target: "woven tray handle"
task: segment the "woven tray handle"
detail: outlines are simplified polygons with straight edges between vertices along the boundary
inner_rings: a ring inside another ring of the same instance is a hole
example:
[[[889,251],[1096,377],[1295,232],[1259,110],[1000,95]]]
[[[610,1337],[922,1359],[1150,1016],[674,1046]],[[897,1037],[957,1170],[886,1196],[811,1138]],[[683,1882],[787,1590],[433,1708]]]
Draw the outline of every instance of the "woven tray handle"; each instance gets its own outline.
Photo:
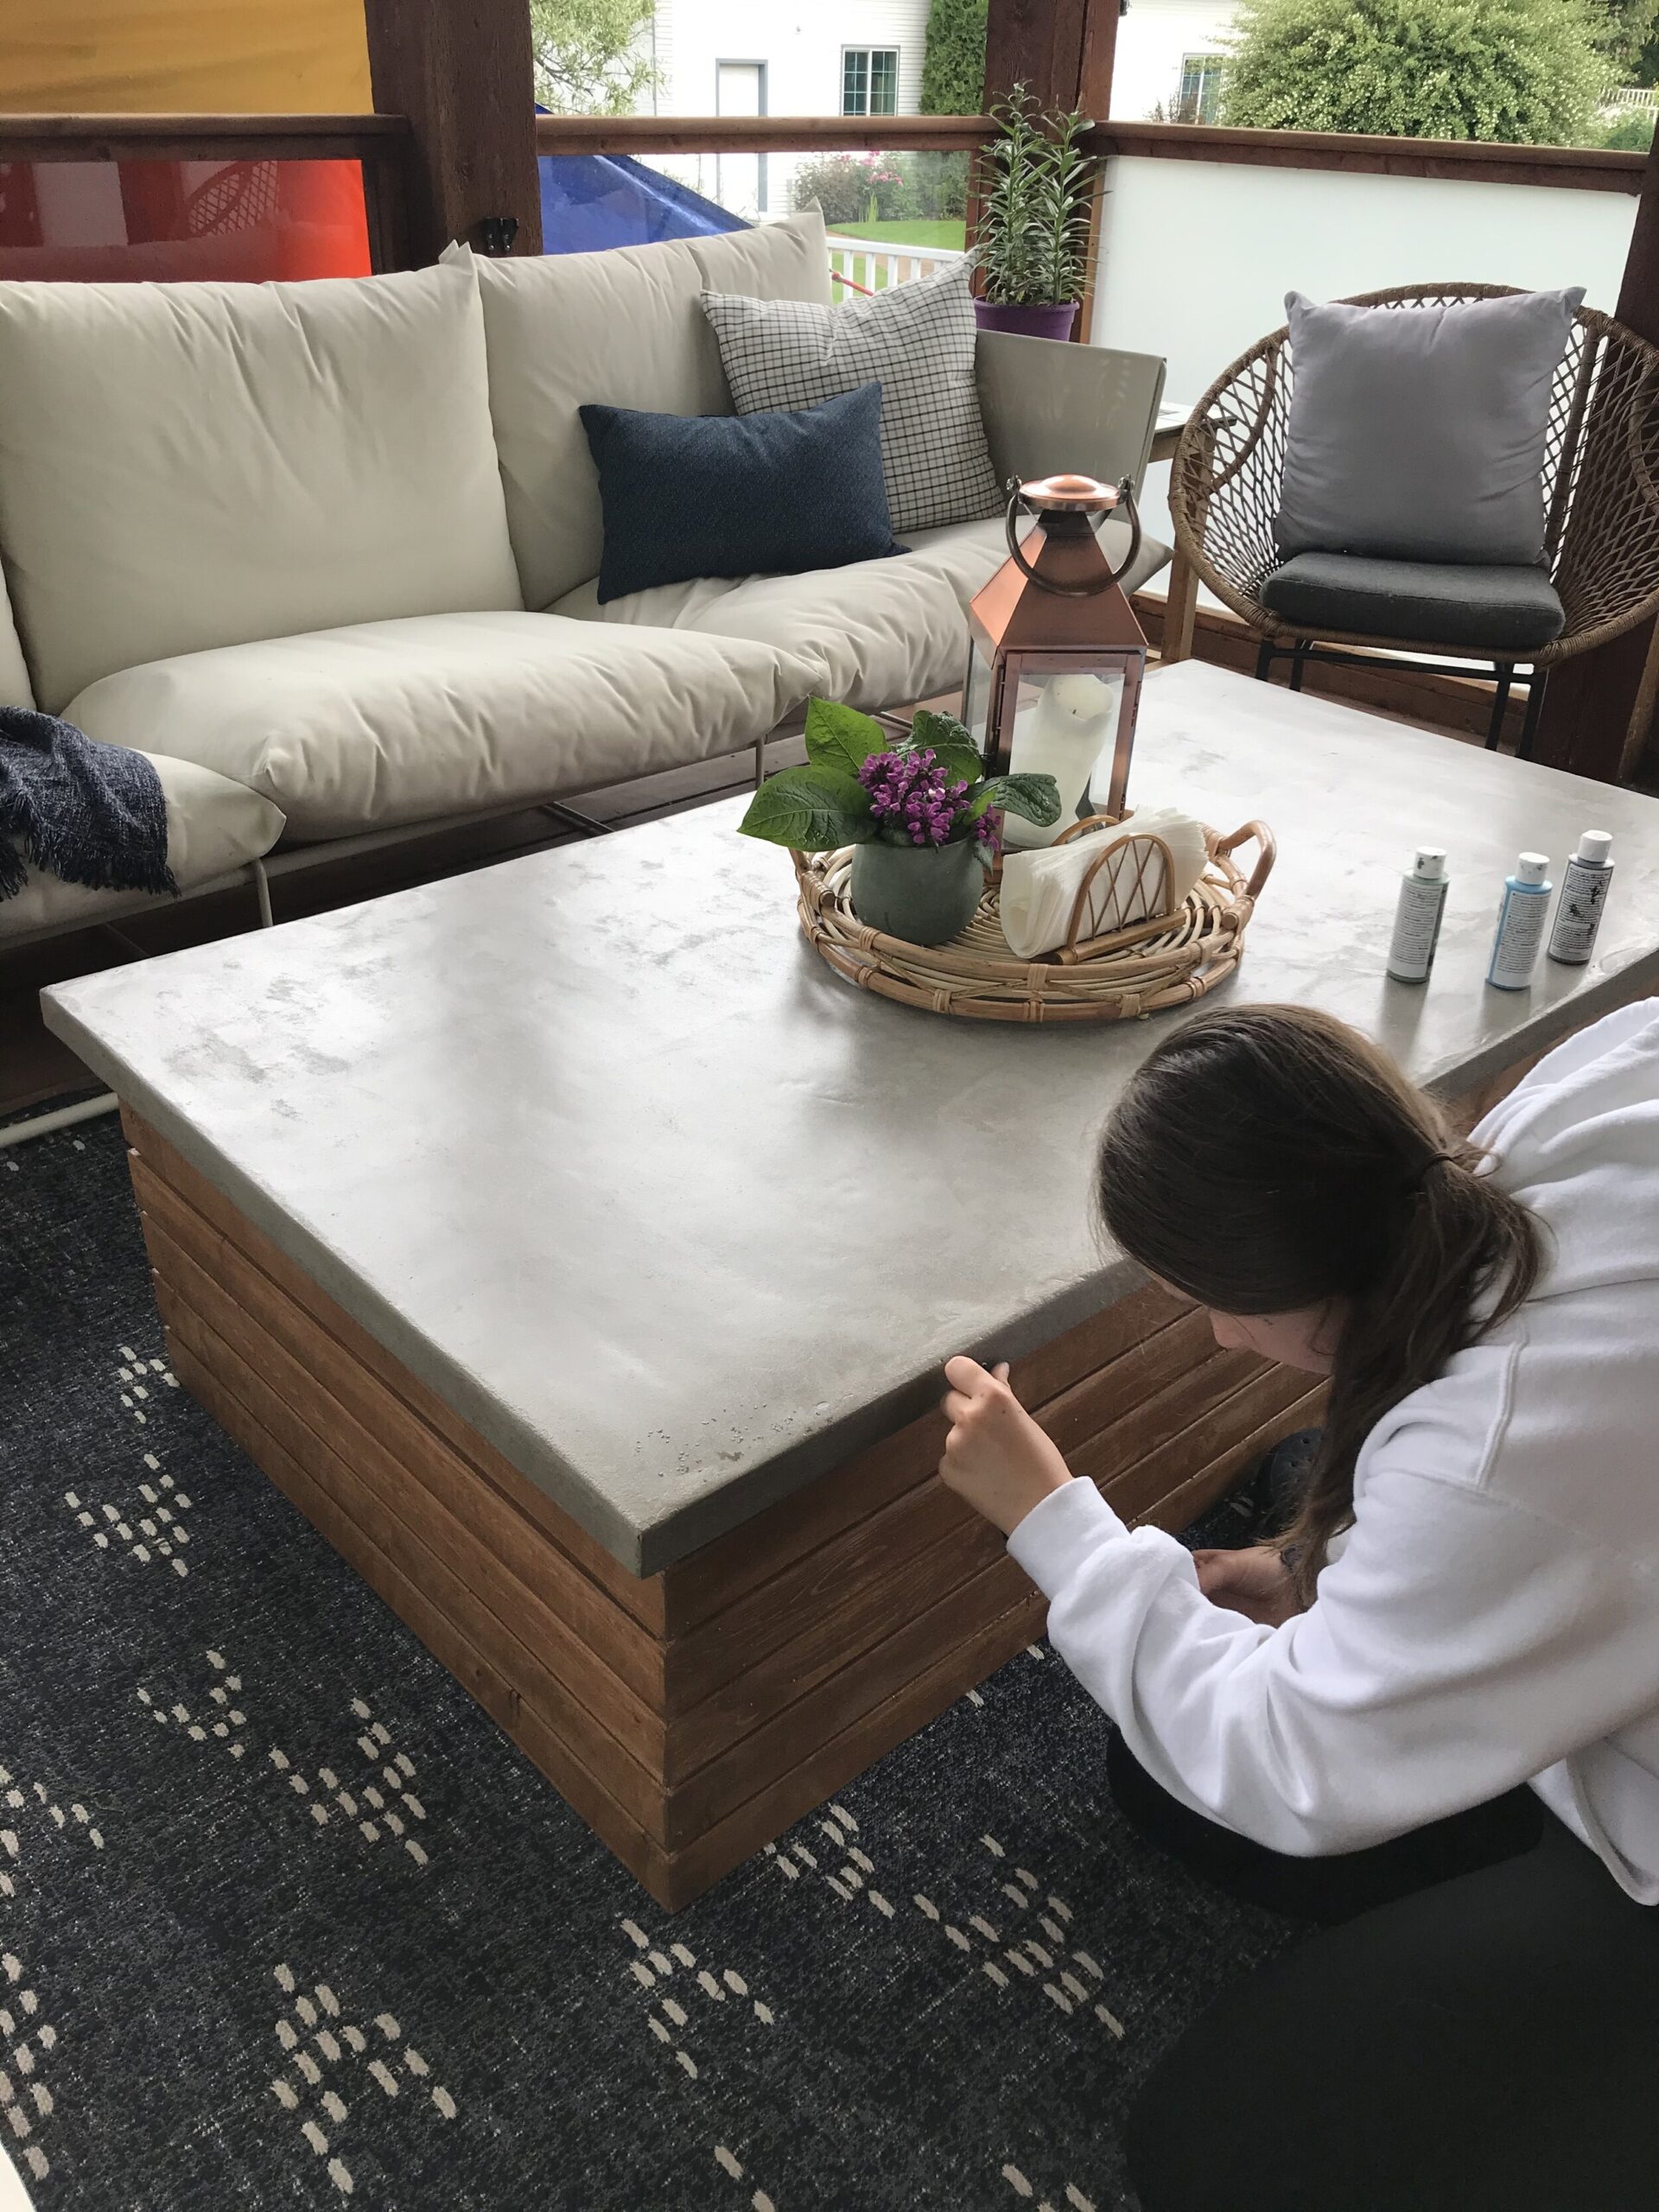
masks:
[[[1258,848],[1258,857],[1246,887],[1246,895],[1253,901],[1258,897],[1268,879],[1277,857],[1276,840],[1270,828],[1260,820],[1251,820],[1229,836],[1217,841],[1216,850],[1219,855],[1230,856],[1242,845],[1254,841]]]

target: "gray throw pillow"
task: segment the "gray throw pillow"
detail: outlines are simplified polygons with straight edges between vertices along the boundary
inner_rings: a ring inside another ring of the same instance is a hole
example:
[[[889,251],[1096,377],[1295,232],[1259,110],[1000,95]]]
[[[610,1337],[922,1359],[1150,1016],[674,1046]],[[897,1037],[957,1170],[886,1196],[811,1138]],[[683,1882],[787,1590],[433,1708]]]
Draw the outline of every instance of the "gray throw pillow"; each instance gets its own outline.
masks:
[[[992,515],[1003,505],[986,442],[975,378],[976,327],[965,261],[934,276],[832,306],[704,292],[702,304],[716,337],[734,408],[740,415],[766,410],[808,409],[874,380],[881,385],[881,458],[893,529],[899,533]]]
[[[1431,307],[1317,304],[1294,292],[1287,296],[1293,379],[1287,451],[1275,537],[1284,556],[1315,550],[1421,562],[1525,564],[1542,560],[1546,516],[1541,486],[1553,383],[1566,352],[1582,288]]]

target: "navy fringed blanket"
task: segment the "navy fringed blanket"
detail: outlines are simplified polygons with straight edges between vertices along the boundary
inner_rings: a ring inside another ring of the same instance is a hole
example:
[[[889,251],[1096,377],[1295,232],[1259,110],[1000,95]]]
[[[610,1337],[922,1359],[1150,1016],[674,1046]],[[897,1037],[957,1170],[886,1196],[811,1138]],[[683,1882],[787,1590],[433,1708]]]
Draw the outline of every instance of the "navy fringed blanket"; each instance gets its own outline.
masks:
[[[87,888],[177,893],[168,862],[166,810],[162,785],[151,761],[137,752],[94,741],[67,722],[32,709],[0,706],[0,900],[20,893],[29,865]]]

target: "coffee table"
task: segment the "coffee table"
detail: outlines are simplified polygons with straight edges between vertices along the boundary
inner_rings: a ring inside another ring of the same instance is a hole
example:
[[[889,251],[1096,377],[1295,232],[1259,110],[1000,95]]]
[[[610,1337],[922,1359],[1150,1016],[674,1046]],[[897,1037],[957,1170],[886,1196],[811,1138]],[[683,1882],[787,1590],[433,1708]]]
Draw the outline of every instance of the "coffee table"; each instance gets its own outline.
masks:
[[[1092,1137],[1128,1074],[1179,1016],[1063,1031],[951,1022],[887,1003],[841,982],[800,940],[786,856],[735,836],[738,802],[48,990],[48,1021],[122,1096],[159,1300],[179,1377],[450,1669],[665,1905],[691,1897],[1033,1639],[1044,1605],[995,1536],[938,1484],[939,1362],[957,1350],[1010,1360],[1026,1400],[1123,1513],[1179,1526],[1318,1404],[1306,1379],[1213,1345],[1205,1319],[1092,1240],[1087,1215]],[[1281,855],[1228,994],[1317,1004],[1356,1023],[1442,1094],[1471,1101],[1580,1023],[1659,986],[1659,804],[1188,662],[1147,686],[1132,792],[1180,799],[1224,831],[1258,814],[1277,830]],[[1481,981],[1502,878],[1523,845],[1562,857],[1586,825],[1612,829],[1619,867],[1594,967],[1543,969],[1529,993],[1497,994]],[[1452,851],[1452,887],[1436,972],[1426,990],[1389,984],[1382,964],[1405,849],[1433,835]]]

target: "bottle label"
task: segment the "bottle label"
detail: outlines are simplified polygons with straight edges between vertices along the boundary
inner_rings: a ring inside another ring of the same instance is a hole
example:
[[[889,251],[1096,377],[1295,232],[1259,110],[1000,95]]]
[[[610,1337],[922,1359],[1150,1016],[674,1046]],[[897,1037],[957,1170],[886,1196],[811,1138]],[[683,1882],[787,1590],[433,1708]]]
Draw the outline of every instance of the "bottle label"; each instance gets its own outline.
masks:
[[[1611,867],[1590,868],[1575,860],[1568,862],[1548,949],[1551,959],[1567,964],[1584,964],[1589,961],[1599,925],[1611,870]]]
[[[1549,901],[1545,891],[1505,889],[1488,978],[1488,982],[1499,988],[1522,988],[1530,982],[1542,938]]]
[[[1446,880],[1431,883],[1408,876],[1402,880],[1386,971],[1396,980],[1410,982],[1426,980],[1432,965],[1448,890]]]

